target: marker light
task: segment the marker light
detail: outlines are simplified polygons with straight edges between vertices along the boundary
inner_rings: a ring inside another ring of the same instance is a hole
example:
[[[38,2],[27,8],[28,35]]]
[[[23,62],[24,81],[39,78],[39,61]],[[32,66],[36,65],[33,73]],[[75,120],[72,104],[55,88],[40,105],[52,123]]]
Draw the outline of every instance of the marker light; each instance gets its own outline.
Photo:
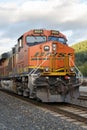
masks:
[[[53,51],[57,50],[56,49],[56,44],[54,43],[53,42],[52,47]]]

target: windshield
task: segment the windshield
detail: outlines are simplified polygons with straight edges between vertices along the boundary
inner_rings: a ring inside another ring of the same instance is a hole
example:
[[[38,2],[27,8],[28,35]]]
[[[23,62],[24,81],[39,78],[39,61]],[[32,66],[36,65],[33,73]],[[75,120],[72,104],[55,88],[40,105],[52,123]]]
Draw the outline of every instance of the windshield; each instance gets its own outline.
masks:
[[[46,36],[28,36],[27,35],[26,40],[27,45],[31,46],[36,45],[41,43],[46,42]]]
[[[65,38],[61,37],[49,36],[48,39],[48,41],[56,41],[60,42],[64,44],[66,44],[66,40],[67,41]]]

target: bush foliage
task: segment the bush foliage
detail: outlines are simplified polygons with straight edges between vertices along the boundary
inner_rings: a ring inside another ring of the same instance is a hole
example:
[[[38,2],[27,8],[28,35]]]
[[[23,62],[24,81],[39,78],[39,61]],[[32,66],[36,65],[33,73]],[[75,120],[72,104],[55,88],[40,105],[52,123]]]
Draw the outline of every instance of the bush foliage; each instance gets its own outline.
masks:
[[[87,76],[87,39],[86,41],[80,42],[76,44],[75,44],[72,46],[75,50],[75,62],[77,66],[80,70],[82,72],[83,76]]]

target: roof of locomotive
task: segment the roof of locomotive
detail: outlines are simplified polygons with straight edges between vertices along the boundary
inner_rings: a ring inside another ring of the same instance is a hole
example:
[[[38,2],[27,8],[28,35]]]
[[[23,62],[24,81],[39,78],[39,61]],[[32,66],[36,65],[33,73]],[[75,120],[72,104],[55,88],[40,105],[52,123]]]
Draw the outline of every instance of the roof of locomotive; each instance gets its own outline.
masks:
[[[39,29],[34,29],[29,31],[28,31],[23,34],[23,35],[27,36],[25,35],[44,35],[49,36],[52,35],[50,36],[54,35],[52,36],[56,35],[58,37],[63,37],[67,40],[66,36],[64,34],[57,30],[53,30]]]

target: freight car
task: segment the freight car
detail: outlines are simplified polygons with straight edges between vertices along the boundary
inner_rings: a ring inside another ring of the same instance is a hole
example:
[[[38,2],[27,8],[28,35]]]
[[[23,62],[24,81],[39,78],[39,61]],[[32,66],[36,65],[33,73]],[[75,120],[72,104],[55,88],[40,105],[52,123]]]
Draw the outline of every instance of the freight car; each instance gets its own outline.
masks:
[[[35,29],[29,31],[25,33],[17,39],[17,44],[13,47],[11,52],[3,53],[0,57],[0,83],[1,88],[7,89],[14,92],[19,94],[20,95],[26,96],[30,98],[41,100],[43,102],[69,102],[74,98],[78,98],[79,94],[79,87],[81,83],[81,74],[79,70],[76,67],[74,63],[75,58],[74,57],[74,49],[68,46],[66,36],[61,33],[61,32],[54,30]]]

